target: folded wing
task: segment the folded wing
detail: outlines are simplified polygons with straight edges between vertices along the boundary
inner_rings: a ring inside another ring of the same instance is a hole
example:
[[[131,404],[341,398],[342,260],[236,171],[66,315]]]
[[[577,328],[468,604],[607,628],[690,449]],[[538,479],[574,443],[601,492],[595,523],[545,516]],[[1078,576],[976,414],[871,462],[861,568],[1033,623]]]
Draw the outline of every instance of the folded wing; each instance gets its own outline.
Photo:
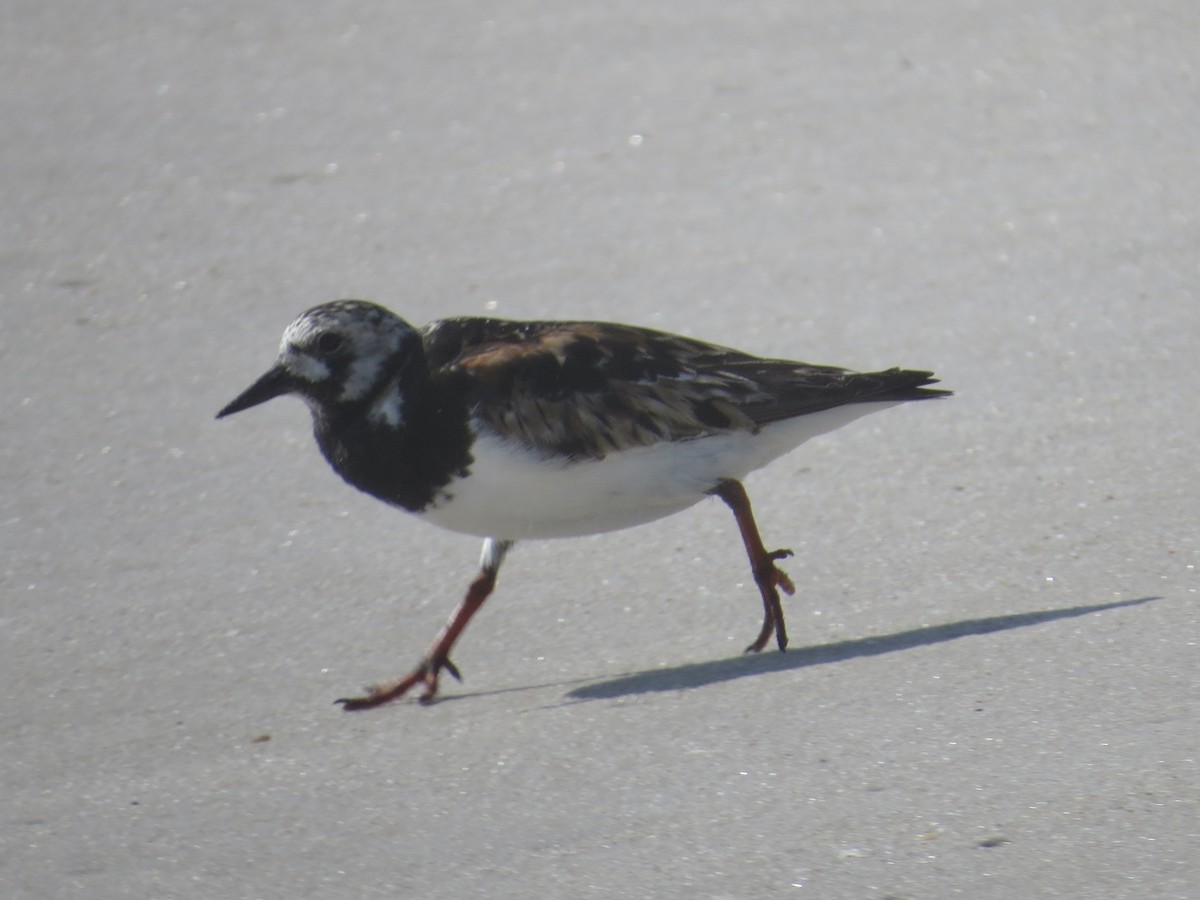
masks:
[[[755,431],[764,425],[850,403],[925,399],[949,393],[920,387],[935,382],[930,373],[895,369],[874,373],[857,373],[841,368],[761,358],[724,347],[643,328],[596,322],[517,322],[483,318],[452,318],[430,324],[422,334],[432,376],[460,382],[475,415],[496,434],[522,441],[547,456],[597,460],[615,451],[667,441],[681,441],[738,430]]]

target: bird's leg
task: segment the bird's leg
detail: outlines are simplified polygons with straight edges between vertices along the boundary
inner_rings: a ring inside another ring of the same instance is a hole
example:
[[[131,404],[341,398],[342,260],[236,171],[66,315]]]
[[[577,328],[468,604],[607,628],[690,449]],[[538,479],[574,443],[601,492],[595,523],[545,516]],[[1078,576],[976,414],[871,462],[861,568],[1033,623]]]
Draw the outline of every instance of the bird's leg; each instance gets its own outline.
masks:
[[[423,658],[410,673],[391,682],[371,687],[364,696],[338,699],[345,710],[361,710],[375,707],[402,696],[417,684],[424,684],[424,690],[420,698],[422,703],[430,703],[437,693],[439,672],[444,669],[461,682],[460,672],[449,658],[449,654],[458,637],[493,590],[500,565],[513,542],[489,538],[484,541],[479,572],[472,581],[464,598],[440,632]]]
[[[757,528],[749,498],[742,484],[738,480],[727,479],[720,482],[711,492],[722,499],[734,513],[764,605],[764,619],[761,630],[754,642],[746,648],[746,653],[762,651],[774,631],[780,652],[785,650],[788,642],[784,617],[779,595],[779,588],[789,595],[794,594],[794,586],[788,575],[775,565],[776,561],[792,556],[792,551],[786,549],[766,551]]]

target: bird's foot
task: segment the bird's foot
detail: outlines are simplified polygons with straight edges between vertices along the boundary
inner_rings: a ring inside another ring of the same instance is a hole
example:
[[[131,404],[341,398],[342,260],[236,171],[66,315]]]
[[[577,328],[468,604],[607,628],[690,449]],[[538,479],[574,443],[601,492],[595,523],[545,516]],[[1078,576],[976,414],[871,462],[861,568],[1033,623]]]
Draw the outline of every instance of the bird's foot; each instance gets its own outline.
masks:
[[[762,587],[764,580],[768,581],[776,587],[783,590],[789,597],[795,593],[795,587],[789,576],[781,569],[773,564],[777,561],[791,557],[795,554],[789,549],[780,549],[768,553],[763,561],[763,568],[755,572],[756,582]]]
[[[778,591],[780,590],[790,596],[794,594],[795,588],[789,576],[774,563],[779,560],[791,557],[794,553],[789,549],[779,549],[765,554],[754,563],[753,574],[763,599],[765,612],[763,624],[759,634],[753,643],[746,648],[745,653],[756,653],[762,651],[774,632],[779,650],[785,652],[788,641],[783,613]]]
[[[394,681],[368,687],[365,695],[335,700],[347,711],[356,711],[374,708],[401,697],[418,684],[424,684],[424,690],[419,698],[421,704],[431,704],[436,699],[439,672],[444,669],[458,681],[462,680],[458,668],[447,658],[436,660],[426,657],[410,673]]]

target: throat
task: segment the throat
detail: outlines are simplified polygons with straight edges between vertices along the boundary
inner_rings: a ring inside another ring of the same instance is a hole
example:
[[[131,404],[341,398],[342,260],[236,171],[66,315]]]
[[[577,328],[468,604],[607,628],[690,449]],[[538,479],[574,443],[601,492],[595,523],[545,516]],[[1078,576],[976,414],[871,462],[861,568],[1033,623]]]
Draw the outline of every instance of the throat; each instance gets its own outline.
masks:
[[[314,434],[325,458],[339,475],[351,485],[379,499],[412,512],[420,512],[434,502],[449,482],[466,475],[473,460],[470,451],[472,439],[464,406],[448,397],[430,398],[440,402],[415,403],[394,391],[372,401],[369,407],[341,405],[331,412],[314,410]]]

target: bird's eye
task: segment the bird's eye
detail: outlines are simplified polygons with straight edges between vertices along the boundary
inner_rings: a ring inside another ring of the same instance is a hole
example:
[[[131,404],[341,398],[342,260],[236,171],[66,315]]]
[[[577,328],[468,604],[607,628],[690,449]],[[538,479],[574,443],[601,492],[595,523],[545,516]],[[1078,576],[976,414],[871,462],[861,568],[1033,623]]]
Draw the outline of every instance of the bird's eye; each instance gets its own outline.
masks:
[[[319,351],[324,354],[330,354],[335,352],[340,349],[343,343],[343,339],[341,335],[334,333],[328,332],[320,335],[316,342],[316,346]]]

